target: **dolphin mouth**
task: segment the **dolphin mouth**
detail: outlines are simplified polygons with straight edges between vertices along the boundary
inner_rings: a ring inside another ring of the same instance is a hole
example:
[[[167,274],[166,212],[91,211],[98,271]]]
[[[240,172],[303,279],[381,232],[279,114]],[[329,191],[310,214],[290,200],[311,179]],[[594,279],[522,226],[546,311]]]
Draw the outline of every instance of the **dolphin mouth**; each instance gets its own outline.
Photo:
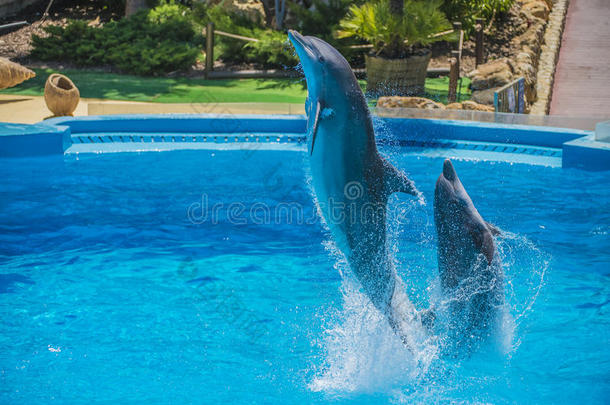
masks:
[[[308,99],[310,104],[306,112],[308,118],[308,122],[311,123],[310,155],[313,154],[321,110],[320,101],[310,100],[311,94],[309,90],[309,86],[313,86],[316,81],[315,72],[313,67],[316,63],[317,59],[315,47],[312,47],[307,38],[295,30],[288,30],[288,39],[291,41],[300,60],[301,64],[308,86]]]
[[[288,30],[288,38],[292,43],[303,64],[303,57],[306,55],[301,55],[301,50],[305,52],[310,59],[315,59],[314,53],[306,42],[306,38],[298,32],[294,30]]]

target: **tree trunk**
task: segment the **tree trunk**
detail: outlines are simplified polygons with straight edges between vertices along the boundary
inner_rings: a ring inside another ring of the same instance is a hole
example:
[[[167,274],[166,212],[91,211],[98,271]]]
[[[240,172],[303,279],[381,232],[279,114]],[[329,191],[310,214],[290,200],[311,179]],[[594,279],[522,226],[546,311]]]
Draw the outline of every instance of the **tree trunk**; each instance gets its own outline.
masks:
[[[404,4],[404,0],[390,0],[390,11],[394,14],[399,15],[403,15]]]
[[[147,0],[126,0],[125,13],[125,17],[128,17],[143,9],[149,8],[148,7]]]
[[[399,35],[394,35],[392,40],[388,47],[388,53],[391,58],[396,58],[400,57],[401,51],[403,47],[402,41],[405,39],[398,36]],[[404,11],[404,0],[390,0],[390,10],[392,14],[397,16],[399,19],[403,17]]]
[[[278,30],[282,30],[286,9],[286,0],[275,0],[275,15],[276,27]]]
[[[265,15],[265,23],[268,28],[272,25],[274,13],[273,15],[273,0],[261,0],[262,3]]]

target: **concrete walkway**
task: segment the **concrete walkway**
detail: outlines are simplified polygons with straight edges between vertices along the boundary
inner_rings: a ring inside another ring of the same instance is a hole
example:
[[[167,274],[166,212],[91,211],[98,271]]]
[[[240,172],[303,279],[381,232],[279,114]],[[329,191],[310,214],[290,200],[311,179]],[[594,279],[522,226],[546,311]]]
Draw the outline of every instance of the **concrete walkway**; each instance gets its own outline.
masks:
[[[50,118],[53,114],[48,110],[44,101],[43,97],[26,96],[7,94],[0,94],[0,122],[19,123],[25,123],[29,124],[39,122],[46,118]],[[81,101],[74,114],[75,116],[82,115],[87,115],[87,101]]]
[[[555,77],[550,109],[550,115],[597,117],[610,119],[610,0],[570,0],[566,19]]]
[[[81,99],[74,114],[75,116],[96,115],[131,114],[173,114],[180,113],[195,114],[202,113],[225,114],[305,114],[303,104],[274,103],[152,103],[121,101],[114,101],[95,99]],[[43,97],[37,96],[25,96],[5,94],[0,94],[0,122],[21,123],[37,123],[53,115],[47,108]]]

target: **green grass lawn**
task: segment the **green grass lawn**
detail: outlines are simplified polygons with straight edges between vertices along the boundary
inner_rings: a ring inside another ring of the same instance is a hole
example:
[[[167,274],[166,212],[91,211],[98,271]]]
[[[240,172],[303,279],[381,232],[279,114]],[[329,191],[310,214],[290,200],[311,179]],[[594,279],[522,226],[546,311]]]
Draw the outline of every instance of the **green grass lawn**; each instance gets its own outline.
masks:
[[[199,103],[244,102],[296,103],[304,103],[307,93],[304,80],[300,79],[234,79],[212,80],[185,78],[168,78],[146,77],[82,70],[67,70],[60,72],[71,78],[78,88],[82,98],[92,98],[146,102],[173,103]],[[1,90],[0,94],[10,94],[39,96],[43,95],[45,82],[48,76],[57,71],[50,69],[35,69],[37,77],[12,88]],[[426,97],[447,103],[448,78],[435,78],[426,80]],[[461,92],[463,100],[469,98],[468,79],[463,80]],[[361,85],[365,85],[365,81],[360,81]]]

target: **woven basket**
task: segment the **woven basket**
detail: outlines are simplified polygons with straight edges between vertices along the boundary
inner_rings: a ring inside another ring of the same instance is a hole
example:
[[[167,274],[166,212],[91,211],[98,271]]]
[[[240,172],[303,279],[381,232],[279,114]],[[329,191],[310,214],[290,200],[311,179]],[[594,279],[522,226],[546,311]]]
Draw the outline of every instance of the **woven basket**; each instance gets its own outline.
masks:
[[[410,56],[406,58],[396,59],[388,59],[381,57],[367,55],[365,58],[366,62],[367,78],[367,91],[377,96],[388,96],[392,95],[409,96],[423,94],[424,90],[427,70],[431,55],[430,51],[426,50],[424,54]]]
[[[53,73],[47,80],[45,85],[44,98],[47,106],[52,113],[56,116],[61,116],[72,115],[78,104],[80,97],[79,90],[69,78],[61,74]]]

